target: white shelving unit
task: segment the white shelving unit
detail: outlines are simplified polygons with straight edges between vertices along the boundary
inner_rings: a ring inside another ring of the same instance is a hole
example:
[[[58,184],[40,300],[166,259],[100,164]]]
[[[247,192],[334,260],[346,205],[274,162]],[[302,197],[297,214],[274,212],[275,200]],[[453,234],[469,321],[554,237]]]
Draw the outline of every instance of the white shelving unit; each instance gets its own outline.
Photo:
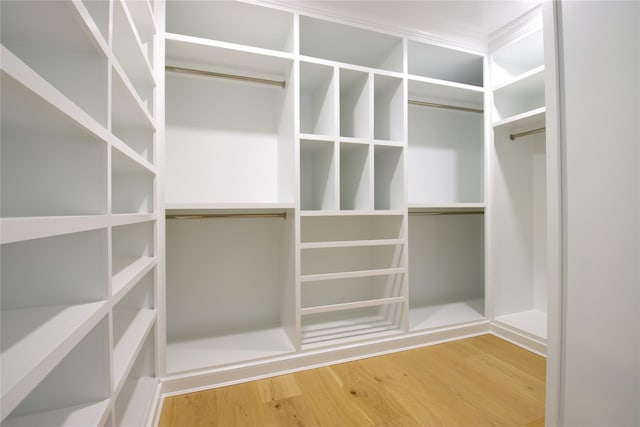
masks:
[[[157,35],[150,2],[125,2],[116,0],[99,2],[63,1],[32,2],[6,1],[0,5],[2,144],[0,148],[2,193],[0,234],[2,271],[1,414],[3,425],[121,425],[115,401],[128,404],[120,383],[145,338],[133,328],[120,328],[124,319],[115,308],[128,304],[142,287],[154,300],[156,283],[155,225],[158,200],[155,195],[156,86],[154,53]],[[155,370],[148,372],[149,391],[135,403],[138,419],[147,419],[159,388]],[[149,304],[144,328],[149,331],[156,323],[155,304]],[[123,236],[122,230],[128,231],[143,228],[146,232]],[[112,345],[125,337],[127,350]],[[119,262],[121,258],[135,256],[135,262]]]
[[[494,111],[493,119],[494,137],[492,153],[494,168],[492,187],[492,220],[500,226],[492,228],[492,304],[495,327],[534,350],[544,353],[547,335],[547,294],[546,259],[547,253],[546,148],[544,132],[517,137],[521,132],[545,129],[545,71],[541,12],[538,8],[519,23],[519,35],[514,37],[506,32],[490,50]],[[510,262],[500,263],[507,256]]]
[[[286,5],[239,1],[72,0],[32,1],[0,1],[1,165],[0,169],[1,319],[1,413],[3,425],[142,425],[149,422],[161,391],[184,391],[401,348],[494,331],[544,353],[546,322],[546,147],[541,134],[513,143],[508,136],[545,125],[545,69],[540,15],[534,11],[499,34],[486,54],[294,11]]]

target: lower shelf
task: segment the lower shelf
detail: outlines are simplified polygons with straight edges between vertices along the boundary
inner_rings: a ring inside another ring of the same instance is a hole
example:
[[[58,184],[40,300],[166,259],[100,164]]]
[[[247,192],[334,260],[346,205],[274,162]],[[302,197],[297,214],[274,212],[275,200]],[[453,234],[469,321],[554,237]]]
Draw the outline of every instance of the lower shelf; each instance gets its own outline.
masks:
[[[354,340],[366,340],[399,334],[403,332],[400,325],[401,308],[402,304],[392,304],[398,306],[395,313],[388,312],[389,308],[383,311],[380,307],[370,307],[338,312],[314,314],[303,317],[302,334],[302,348],[306,350],[331,345],[336,345],[354,342]]]
[[[472,322],[485,320],[484,311],[484,299],[480,298],[466,301],[435,305],[430,305],[414,307],[410,308],[409,317],[411,330],[423,330]]]
[[[13,418],[9,418],[3,421],[2,425],[6,427],[12,426],[19,427],[27,427],[70,426],[96,426],[104,424],[106,418],[109,399],[102,401],[35,413]]]
[[[503,324],[509,327],[514,328],[535,336],[546,340],[547,336],[547,314],[544,312],[536,310],[527,310],[529,311],[524,311],[496,317],[495,321]]]
[[[208,337],[193,338],[180,340],[169,340],[166,348],[167,368],[168,373],[175,373],[240,362],[284,354],[295,351],[293,345],[282,328],[268,328],[260,330],[240,331],[231,331],[227,334]]]
[[[127,380],[124,385],[119,395],[116,405],[117,426],[140,426],[145,425],[159,382],[156,378],[145,377],[135,380]],[[125,401],[127,406],[121,407],[119,405],[121,401]]]

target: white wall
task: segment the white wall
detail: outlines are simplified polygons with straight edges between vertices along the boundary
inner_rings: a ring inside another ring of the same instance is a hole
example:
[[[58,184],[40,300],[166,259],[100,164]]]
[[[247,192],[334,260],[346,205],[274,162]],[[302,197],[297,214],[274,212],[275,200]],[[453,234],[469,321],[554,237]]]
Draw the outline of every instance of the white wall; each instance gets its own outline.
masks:
[[[560,40],[559,56],[561,89],[560,102],[562,143],[564,152],[564,251],[563,358],[561,363],[560,424],[570,426],[604,425],[611,426],[640,426],[640,182],[639,178],[640,114],[640,1],[567,1],[560,4],[559,32]]]

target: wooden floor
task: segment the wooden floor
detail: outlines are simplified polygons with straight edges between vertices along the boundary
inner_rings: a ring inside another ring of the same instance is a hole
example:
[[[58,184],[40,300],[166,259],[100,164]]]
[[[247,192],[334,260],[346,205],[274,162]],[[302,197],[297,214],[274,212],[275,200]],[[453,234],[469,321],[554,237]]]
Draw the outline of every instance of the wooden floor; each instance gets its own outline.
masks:
[[[544,426],[545,359],[491,335],[485,335],[463,340],[346,363],[165,399],[159,427],[178,426],[447,426]]]

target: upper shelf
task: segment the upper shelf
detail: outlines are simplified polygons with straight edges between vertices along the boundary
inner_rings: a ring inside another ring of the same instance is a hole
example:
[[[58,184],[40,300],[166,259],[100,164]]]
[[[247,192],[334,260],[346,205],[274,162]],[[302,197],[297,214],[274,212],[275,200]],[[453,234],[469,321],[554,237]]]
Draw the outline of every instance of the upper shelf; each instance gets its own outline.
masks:
[[[185,1],[169,0],[166,4],[166,32],[187,35],[212,40],[216,40],[267,49],[293,53],[293,14],[277,10],[240,2],[222,1]]]
[[[518,76],[543,65],[544,63],[544,47],[541,21],[533,30],[526,33],[494,51],[491,55],[491,70],[492,86],[497,87],[509,81]]]
[[[475,86],[479,87],[483,87],[483,56],[477,54],[465,52],[408,40],[408,70],[409,74]]]
[[[243,49],[236,45],[196,37],[167,33],[165,37],[166,41],[165,49],[166,49],[167,66],[196,67],[201,71],[212,71],[230,73],[240,72],[249,77],[283,80],[288,79],[293,62],[290,54],[278,54],[278,52],[267,52],[262,49],[255,48]]]
[[[344,63],[398,72],[403,72],[403,59],[402,38],[363,29],[304,16],[300,16],[300,54]]]

